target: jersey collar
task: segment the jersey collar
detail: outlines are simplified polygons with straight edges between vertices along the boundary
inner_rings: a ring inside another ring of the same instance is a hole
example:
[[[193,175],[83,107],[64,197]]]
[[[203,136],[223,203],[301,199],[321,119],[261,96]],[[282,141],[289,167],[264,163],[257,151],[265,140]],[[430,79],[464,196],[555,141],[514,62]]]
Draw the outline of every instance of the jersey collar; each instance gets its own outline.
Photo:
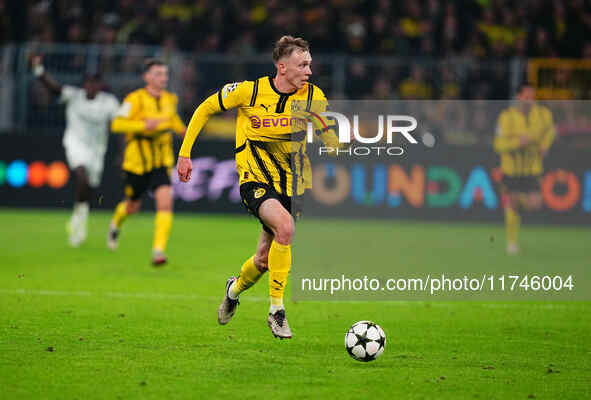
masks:
[[[276,88],[274,84],[273,79],[271,76],[268,76],[270,85],[271,87],[278,95],[283,96],[290,96],[296,93],[297,91],[297,89],[291,92],[286,93],[282,92],[281,92]]]

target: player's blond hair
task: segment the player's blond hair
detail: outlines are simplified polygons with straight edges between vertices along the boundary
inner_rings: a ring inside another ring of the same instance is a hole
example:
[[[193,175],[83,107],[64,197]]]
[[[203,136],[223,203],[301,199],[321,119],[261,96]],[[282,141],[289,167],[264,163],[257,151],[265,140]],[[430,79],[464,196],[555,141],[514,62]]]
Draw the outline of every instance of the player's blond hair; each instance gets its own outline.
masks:
[[[309,45],[307,41],[300,37],[296,38],[289,35],[285,35],[280,38],[275,44],[272,54],[273,60],[276,64],[281,58],[290,56],[294,50],[309,51]]]

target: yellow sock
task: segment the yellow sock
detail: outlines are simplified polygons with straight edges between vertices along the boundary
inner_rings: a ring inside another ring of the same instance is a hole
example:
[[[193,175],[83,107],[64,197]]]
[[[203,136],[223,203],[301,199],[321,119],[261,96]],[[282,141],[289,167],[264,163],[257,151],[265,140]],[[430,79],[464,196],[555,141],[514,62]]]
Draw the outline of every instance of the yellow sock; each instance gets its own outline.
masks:
[[[171,211],[157,211],[155,218],[155,226],[153,246],[154,250],[164,251],[166,247],[169,238],[172,222],[173,216]]]
[[[512,243],[517,244],[518,242],[518,238],[520,226],[521,218],[516,211],[510,208],[506,208],[505,211],[506,235],[508,243]]]
[[[113,215],[112,222],[117,229],[120,229],[121,226],[127,217],[128,216],[127,209],[127,205],[126,201],[121,201],[116,207],[115,211]]]
[[[291,245],[283,245],[273,241],[271,245],[268,257],[269,283],[270,296],[271,306],[282,306],[284,291],[287,284],[287,280],[288,274],[291,268]]]
[[[238,295],[255,284],[263,274],[254,264],[254,256],[251,256],[243,265],[241,269],[239,277],[232,289],[234,295]]]

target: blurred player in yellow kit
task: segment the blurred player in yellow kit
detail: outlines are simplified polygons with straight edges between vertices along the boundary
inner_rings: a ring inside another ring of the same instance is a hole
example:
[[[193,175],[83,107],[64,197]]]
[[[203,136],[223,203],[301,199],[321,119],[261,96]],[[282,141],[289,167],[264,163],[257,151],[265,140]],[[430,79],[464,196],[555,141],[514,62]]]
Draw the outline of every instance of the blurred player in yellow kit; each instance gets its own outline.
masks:
[[[111,131],[125,134],[126,144],[122,168],[125,174],[125,181],[124,185],[125,199],[117,205],[110,225],[106,244],[112,251],[117,248],[119,235],[122,224],[128,216],[139,211],[141,204],[141,196],[148,190],[153,191],[156,205],[155,227],[152,251],[152,261],[155,266],[164,264],[167,260],[165,251],[171,229],[173,201],[170,180],[170,175],[174,162],[171,131],[183,136],[186,129],[177,112],[178,96],[165,90],[168,82],[168,67],[162,61],[152,59],[145,61],[143,77],[146,83],[145,87],[131,92],[124,100],[116,118],[111,122]]]
[[[197,136],[211,115],[232,108],[237,108],[235,159],[240,181],[240,191],[242,200],[247,209],[258,218],[262,226],[256,253],[243,264],[238,278],[232,277],[227,281],[223,300],[218,310],[218,323],[227,324],[236,310],[239,295],[258,281],[262,274],[269,270],[270,309],[267,322],[274,336],[282,338],[292,338],[292,333],[285,315],[283,298],[292,261],[291,245],[295,229],[295,218],[299,213],[299,201],[305,190],[311,187],[311,172],[309,160],[305,152],[305,124],[300,132],[296,116],[303,114],[315,118],[319,128],[316,132],[325,143],[338,146],[337,137],[318,113],[326,109],[326,98],[319,88],[308,82],[311,75],[311,57],[308,44],[304,39],[284,36],[277,42],[273,51],[273,60],[278,72],[273,76],[265,76],[253,81],[246,81],[228,84],[200,104],[192,117],[179,155],[178,172],[181,182],[190,181],[192,166],[190,158],[192,148]]]
[[[512,254],[519,253],[519,243],[518,238],[521,221],[520,210],[532,211],[539,209],[543,203],[540,188],[540,182],[543,171],[543,159],[548,151],[555,137],[555,132],[552,114],[548,108],[535,103],[535,88],[525,85],[519,91],[516,104],[503,111],[498,119],[494,148],[501,158],[501,169],[503,174],[502,187],[506,201],[504,205],[507,243],[507,253]]]

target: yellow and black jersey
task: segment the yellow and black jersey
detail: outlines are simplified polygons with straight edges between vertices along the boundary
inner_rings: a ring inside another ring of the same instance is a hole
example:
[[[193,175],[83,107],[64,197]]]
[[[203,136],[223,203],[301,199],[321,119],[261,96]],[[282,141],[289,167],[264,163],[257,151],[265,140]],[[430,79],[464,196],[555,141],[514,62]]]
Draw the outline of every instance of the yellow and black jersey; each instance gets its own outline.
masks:
[[[311,186],[311,169],[309,160],[306,154],[306,118],[311,113],[315,115],[326,110],[327,102],[323,91],[309,82],[303,88],[289,93],[282,93],[275,86],[270,75],[255,80],[228,84],[204,101],[196,110],[192,117],[179,155],[189,157],[196,137],[212,114],[234,108],[238,109],[236,123],[236,165],[240,178],[240,184],[248,182],[257,182],[269,184],[280,194],[289,196],[300,195]],[[334,124],[323,118],[320,125],[325,127],[316,131],[327,145],[338,146],[338,140],[334,131]]]
[[[502,112],[498,119],[496,135],[494,142],[495,151],[501,155],[501,169],[504,175],[513,177],[526,176],[537,176],[543,174],[543,155],[550,147],[555,137],[555,132],[552,115],[549,109],[543,106],[534,104],[526,115],[516,107],[510,107]],[[523,137],[527,137],[530,142],[522,147],[520,143]]]
[[[141,175],[161,167],[172,167],[174,162],[171,131],[182,134],[186,129],[177,112],[177,106],[178,100],[175,94],[165,91],[157,98],[151,95],[146,89],[142,88],[132,92],[126,97],[116,117],[111,124],[111,130],[116,133],[124,133],[126,138],[126,146],[122,168],[126,171],[134,174]],[[162,119],[160,123],[155,130],[146,130],[145,119]]]

